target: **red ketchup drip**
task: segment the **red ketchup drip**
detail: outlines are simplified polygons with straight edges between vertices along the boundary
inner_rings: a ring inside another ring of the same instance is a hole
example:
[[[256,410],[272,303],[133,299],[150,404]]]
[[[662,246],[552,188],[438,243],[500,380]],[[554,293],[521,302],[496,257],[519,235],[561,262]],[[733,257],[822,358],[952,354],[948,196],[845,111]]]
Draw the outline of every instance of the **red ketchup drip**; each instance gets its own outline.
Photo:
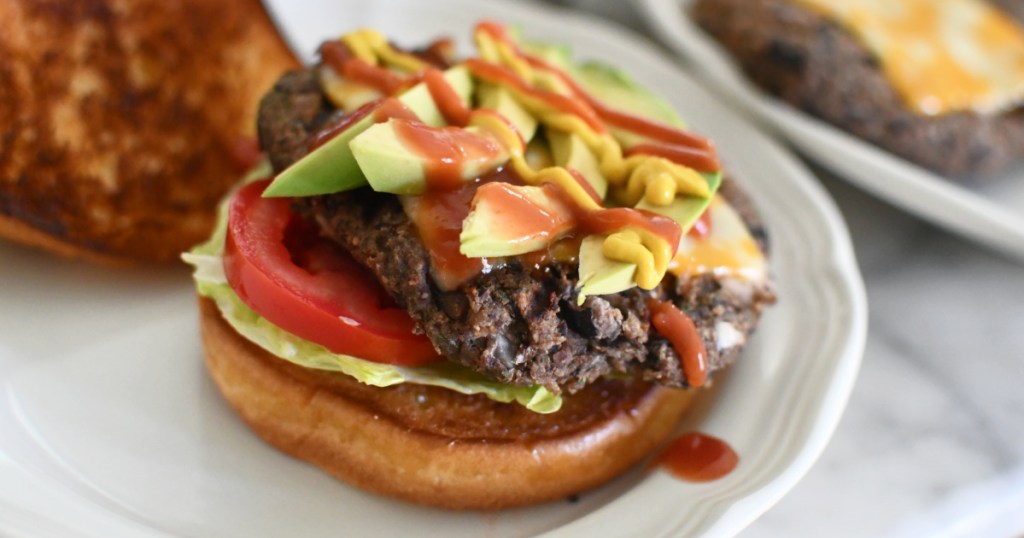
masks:
[[[710,141],[703,137],[643,118],[611,109],[588,94],[564,73],[556,70],[560,75],[574,91],[588,102],[606,122],[628,131],[643,135],[649,138],[668,144],[701,149],[714,153],[714,146]],[[527,58],[529,63],[540,62],[540,60]],[[555,68],[548,66],[549,69],[555,70]]]
[[[459,189],[464,182],[463,171],[472,162],[492,162],[501,154],[502,149],[498,142],[489,137],[474,133],[458,127],[429,127],[417,121],[397,120],[392,123],[396,133],[404,146],[424,158],[426,163],[424,171],[428,191]]]
[[[477,182],[464,183],[456,190],[430,190],[417,198],[410,212],[424,246],[430,254],[432,268],[435,280],[442,289],[450,290],[480,273],[487,262],[485,259],[465,257],[460,251],[461,244],[459,240],[463,222],[470,212],[472,201],[479,187],[490,182],[504,182],[514,184],[522,184],[521,180],[510,170],[501,169],[482,178]]]
[[[473,57],[463,62],[474,76],[492,82],[515,88],[515,90],[532,98],[540,100],[553,108],[579,116],[586,123],[596,132],[602,133],[606,131],[604,126],[597,114],[584,102],[575,98],[544,90],[538,89],[526,83],[518,74],[506,67],[489,63]]]
[[[407,86],[410,81],[384,68],[373,65],[353,55],[348,46],[340,41],[328,41],[321,45],[320,53],[324,63],[328,64],[338,73],[351,80],[374,88],[386,95],[392,95]]]
[[[571,90],[576,96],[586,102],[602,120],[614,126],[658,141],[666,144],[677,145],[709,151],[714,155],[714,145],[705,138],[658,122],[609,108],[603,103],[593,97],[576,82],[563,71],[538,58],[524,54],[519,54],[533,67],[549,71],[559,77]]]
[[[603,206],[603,201],[600,195],[588,181],[576,170],[572,168],[566,168],[566,170],[576,181],[580,185],[590,198],[598,204]]]
[[[678,249],[681,233],[680,226],[674,219],[641,209],[627,208],[606,208],[590,210],[581,207],[559,186],[548,182],[542,186],[550,196],[560,199],[564,205],[572,210],[575,227],[587,234],[608,234],[620,231],[627,227],[639,227],[661,236],[668,242],[674,252]]]
[[[648,155],[661,157],[680,165],[707,172],[713,172],[719,170],[721,166],[714,153],[680,145],[674,145],[659,143],[642,143],[629,148],[623,153],[626,157],[637,155]]]
[[[703,342],[692,319],[670,302],[653,299],[648,299],[648,306],[651,311],[651,321],[658,333],[669,341],[680,358],[687,384],[692,387],[700,387],[705,383],[707,376],[707,367],[706,350]]]
[[[374,123],[382,123],[392,119],[398,119],[408,121],[418,121],[418,116],[402,102],[397,99],[392,97],[378,101],[378,105],[374,111]]]
[[[502,224],[502,234],[524,240],[543,238],[552,240],[568,230],[572,223],[572,216],[565,211],[553,210],[540,206],[507,185],[503,183],[491,183],[480,186],[477,192],[477,200],[486,199],[489,205],[494,208],[492,213]]]
[[[462,127],[468,124],[472,113],[471,109],[464,103],[460,97],[447,81],[441,71],[435,68],[427,68],[423,74],[423,79],[433,100],[448,124]]]
[[[729,474],[739,464],[739,456],[727,443],[715,437],[697,432],[688,432],[675,439],[657,456],[656,463],[661,465],[677,478],[692,482],[706,482],[719,479]]]
[[[396,122],[395,127],[397,133],[405,146],[429,161],[425,172],[428,190],[456,190],[465,182],[461,172],[467,164],[474,161],[494,160],[503,150],[496,140],[461,129],[469,123],[473,112],[450,85],[440,70],[428,67],[421,76],[435,104],[447,123],[454,127],[429,127],[417,122]]]
[[[354,111],[341,117],[338,121],[328,125],[319,131],[311,140],[308,145],[308,151],[312,152],[347,129],[352,125],[376,110],[382,101],[378,100],[363,105]]]
[[[673,252],[677,251],[681,235],[681,230],[679,225],[674,219],[641,209],[625,208],[611,208],[588,212],[581,220],[580,228],[588,233],[595,234],[609,234],[620,231],[627,227],[637,227],[645,229],[662,237],[668,242]]]
[[[393,118],[400,119],[416,120],[417,116],[405,105],[397,99],[388,97],[376,100],[362,106],[351,113],[343,116],[337,121],[325,127],[314,136],[308,146],[308,151],[312,152],[343,132],[355,123],[361,120],[370,114],[374,114],[374,123],[381,123]]]
[[[484,266],[485,259],[465,257],[460,251],[460,236],[463,222],[470,212],[471,203],[478,185],[469,183],[456,190],[444,191],[429,191],[420,197],[413,212],[413,218],[423,244],[430,254],[433,273],[438,285],[445,290],[453,289],[470,278],[480,273]]]

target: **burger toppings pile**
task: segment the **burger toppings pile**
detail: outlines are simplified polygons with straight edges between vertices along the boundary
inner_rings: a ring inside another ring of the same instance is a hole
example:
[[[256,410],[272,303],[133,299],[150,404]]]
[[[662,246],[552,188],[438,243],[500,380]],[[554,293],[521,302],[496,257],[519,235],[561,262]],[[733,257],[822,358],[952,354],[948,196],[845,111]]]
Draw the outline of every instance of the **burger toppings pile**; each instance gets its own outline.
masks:
[[[701,386],[742,347],[764,304],[772,302],[759,227],[732,197],[721,196],[722,170],[712,143],[683,129],[671,109],[617,72],[596,64],[572,65],[563,49],[518,43],[502,25],[484,21],[473,32],[478,56],[454,63],[451,43],[443,39],[415,52],[399,49],[374,30],[360,30],[323,45],[318,68],[286,76],[264,101],[260,120],[261,142],[274,170],[258,169],[225,206],[217,234],[185,257],[195,266],[200,293],[215,300],[225,318],[244,336],[280,357],[309,367],[340,371],[379,387],[401,382],[423,383],[520,403],[539,413],[558,410],[563,392],[573,392],[606,374],[633,375],[674,387]],[[274,180],[256,179],[277,171]]]

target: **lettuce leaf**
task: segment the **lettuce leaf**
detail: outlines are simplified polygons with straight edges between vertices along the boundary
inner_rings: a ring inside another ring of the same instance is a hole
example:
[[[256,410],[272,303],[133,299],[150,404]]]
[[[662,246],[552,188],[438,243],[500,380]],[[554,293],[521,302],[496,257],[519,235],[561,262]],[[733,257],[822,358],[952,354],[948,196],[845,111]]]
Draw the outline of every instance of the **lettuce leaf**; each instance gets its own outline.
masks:
[[[373,362],[347,355],[334,353],[321,346],[298,337],[272,324],[245,305],[229,285],[223,270],[222,256],[227,223],[227,203],[220,206],[217,226],[210,239],[182,256],[185,261],[193,266],[198,293],[213,300],[229,324],[244,337],[278,357],[304,367],[345,373],[368,385],[383,387],[405,382],[443,387],[464,394],[483,394],[493,400],[501,402],[516,402],[535,412],[550,413],[560,409],[562,398],[541,386],[513,386],[500,383],[468,368],[449,361],[442,361],[421,367],[404,367]],[[264,177],[268,174],[247,174],[247,180]]]

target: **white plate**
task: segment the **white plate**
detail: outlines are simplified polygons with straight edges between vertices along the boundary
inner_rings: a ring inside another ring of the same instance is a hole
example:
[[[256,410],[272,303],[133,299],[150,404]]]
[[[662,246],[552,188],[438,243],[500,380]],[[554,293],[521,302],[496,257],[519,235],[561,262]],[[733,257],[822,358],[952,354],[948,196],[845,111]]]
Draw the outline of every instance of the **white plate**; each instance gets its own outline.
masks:
[[[799,111],[762,92],[744,77],[740,69],[725,51],[686,16],[686,9],[694,0],[634,0],[657,35],[674,50],[685,56],[710,84],[788,138],[799,150],[864,189],[944,228],[1024,260],[1024,165],[990,178],[980,178],[970,187],[924,169]]]
[[[730,166],[759,203],[771,231],[780,303],[769,311],[745,355],[722,383],[712,410],[685,425],[726,439],[741,455],[739,468],[722,480],[705,484],[684,483],[661,472],[634,472],[576,501],[490,514],[448,512],[412,506],[359,492],[271,449],[252,435],[224,404],[203,371],[192,288],[185,270],[157,273],[100,270],[1,245],[0,281],[4,282],[0,326],[0,534],[46,535],[319,536],[522,536],[546,533],[561,536],[722,536],[737,533],[782,496],[810,468],[836,426],[858,369],[866,331],[865,297],[844,223],[822,189],[794,159],[714,99],[655,49],[631,35],[593,19],[525,4],[501,2],[391,0],[370,2],[326,0],[297,11],[291,2],[276,2],[280,19],[300,49],[308,54],[323,39],[360,26],[376,26],[406,45],[418,43],[445,32],[466,43],[473,23],[484,16],[522,25],[529,37],[557,39],[572,44],[579,55],[624,66],[644,84],[668,98],[698,130],[716,138]]]

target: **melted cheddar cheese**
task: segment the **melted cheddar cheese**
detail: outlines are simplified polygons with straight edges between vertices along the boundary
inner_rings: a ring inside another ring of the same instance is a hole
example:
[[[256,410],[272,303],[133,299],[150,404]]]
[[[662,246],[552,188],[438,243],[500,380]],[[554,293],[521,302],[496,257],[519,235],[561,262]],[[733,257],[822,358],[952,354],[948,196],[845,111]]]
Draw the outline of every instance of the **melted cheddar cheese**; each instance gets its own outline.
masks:
[[[970,110],[985,113],[997,112],[1011,107],[1024,100],[1024,30],[1008,16],[982,0],[797,0],[803,4],[825,14],[851,30],[880,59],[883,70],[894,87],[912,109],[921,114],[931,115]]]
[[[710,233],[704,237],[685,236],[680,243],[679,249],[669,266],[668,271],[680,277],[711,273],[721,277],[732,277],[754,282],[763,281],[767,275],[767,262],[757,243],[739,214],[720,196],[716,196],[707,210],[710,218]]]

